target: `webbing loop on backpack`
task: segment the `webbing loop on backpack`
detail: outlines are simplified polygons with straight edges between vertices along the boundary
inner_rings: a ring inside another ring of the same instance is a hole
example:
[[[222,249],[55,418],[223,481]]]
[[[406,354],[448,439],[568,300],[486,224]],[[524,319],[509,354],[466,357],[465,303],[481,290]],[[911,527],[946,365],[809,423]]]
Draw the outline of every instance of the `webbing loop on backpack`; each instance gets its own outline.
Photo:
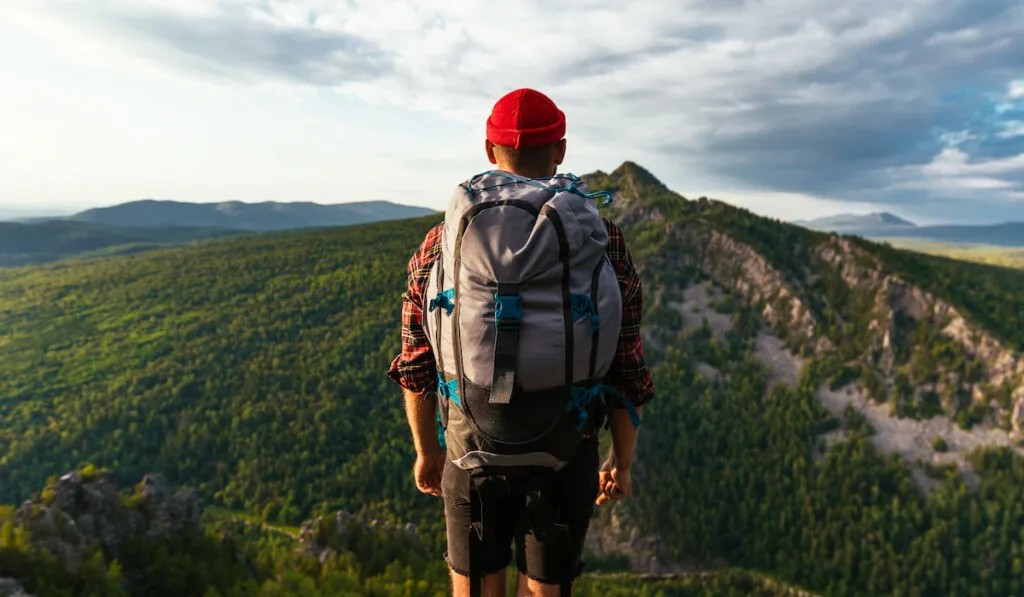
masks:
[[[589,408],[594,399],[601,398],[607,405],[609,396],[615,400],[629,415],[634,428],[640,428],[641,420],[633,404],[615,388],[602,384],[597,384],[591,387],[574,386],[572,390],[572,396],[566,407],[567,413],[575,409],[579,412],[579,419],[576,429],[581,431],[589,418]]]
[[[573,387],[572,392],[572,398],[566,406],[566,412],[576,409],[579,417],[576,429],[581,431],[589,418],[589,407],[594,398],[601,394],[601,386],[597,385],[591,388]]]
[[[597,315],[593,302],[589,294],[575,293],[571,296],[574,322],[586,316],[590,318],[591,336],[599,329],[600,319]]]
[[[444,376],[441,372],[438,372],[438,393],[443,397],[461,407],[461,403],[458,392],[458,381],[456,378],[449,381],[445,381]]]
[[[429,303],[429,312],[433,312],[436,308],[441,308],[445,310],[450,317],[454,309],[454,287],[437,294],[435,298],[431,299]]]
[[[440,405],[437,405],[438,410],[437,411],[436,423],[437,435],[439,443],[442,449],[446,450],[445,430],[443,426],[442,421],[440,409]]]
[[[608,397],[614,398],[618,402],[620,406],[626,410],[631,420],[634,429],[640,428],[642,422],[640,417],[631,401],[615,388],[604,384],[602,387],[605,398],[605,403],[608,404]]]
[[[495,326],[494,365],[489,403],[494,404],[509,404],[515,381],[517,360],[519,351],[520,331],[523,316],[521,298],[518,285],[499,283],[495,293],[494,322]]]

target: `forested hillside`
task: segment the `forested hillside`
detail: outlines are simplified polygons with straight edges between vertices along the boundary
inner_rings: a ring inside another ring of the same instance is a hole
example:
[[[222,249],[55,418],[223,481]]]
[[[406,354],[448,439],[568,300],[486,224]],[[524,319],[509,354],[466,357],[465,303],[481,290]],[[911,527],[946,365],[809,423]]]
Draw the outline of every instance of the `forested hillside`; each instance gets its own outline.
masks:
[[[18,509],[0,506],[0,595],[20,597],[26,588],[36,597],[87,595],[91,597],[178,597],[185,594],[206,597],[342,597],[368,595],[383,597],[441,597],[448,594],[447,566],[418,536],[415,528],[384,525],[342,512],[321,516],[294,530],[266,525],[228,511],[200,512],[198,508],[181,509],[180,504],[195,501],[190,489],[170,496],[160,475],[147,475],[131,492],[116,492],[113,472],[89,467],[53,480],[29,502]],[[673,597],[780,597],[801,595],[773,578],[740,570],[727,569],[660,579],[620,573],[587,575],[576,586],[573,594],[583,597],[623,597],[629,595]]]
[[[594,562],[616,562],[652,572],[732,564],[827,594],[1009,595],[1024,592],[1024,469],[1018,448],[1024,321],[1024,272],[931,257],[784,224],[709,199],[683,200],[634,163],[612,172],[589,175],[590,188],[615,191],[618,205],[606,213],[622,224],[645,281],[647,350],[658,391],[641,433],[633,501],[600,514],[590,546]],[[0,271],[0,502],[18,503],[44,484],[47,476],[88,464],[114,467],[126,479],[161,470],[173,485],[194,485],[209,502],[292,526],[318,513],[342,510],[395,526],[413,523],[427,553],[441,553],[441,504],[416,492],[409,473],[413,458],[397,389],[383,375],[399,346],[398,323],[406,260],[438,216],[361,227],[240,239],[90,262]],[[585,583],[612,582],[600,594],[656,594],[645,581],[587,577]],[[917,425],[928,444],[915,460],[898,436],[900,425]],[[933,422],[949,445],[932,442]]]
[[[237,230],[206,227],[173,227],[144,229],[64,220],[52,220],[33,223],[0,222],[0,267],[40,264],[75,257],[89,257],[138,252],[170,245],[237,234]]]

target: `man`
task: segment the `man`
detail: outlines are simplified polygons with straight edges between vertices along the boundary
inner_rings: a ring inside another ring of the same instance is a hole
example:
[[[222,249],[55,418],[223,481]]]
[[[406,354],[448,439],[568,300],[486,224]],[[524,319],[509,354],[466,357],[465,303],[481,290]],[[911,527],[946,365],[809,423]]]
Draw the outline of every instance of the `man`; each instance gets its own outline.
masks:
[[[402,348],[388,375],[401,386],[417,456],[413,474],[419,491],[444,498],[453,595],[504,596],[506,569],[512,560],[512,542],[519,574],[517,595],[567,595],[580,570],[583,543],[595,505],[629,497],[637,421],[630,417],[653,397],[653,382],[645,364],[639,329],[644,303],[642,287],[619,228],[598,214],[582,180],[556,173],[566,154],[565,116],[547,96],[530,89],[517,89],[497,101],[488,120],[485,153],[497,170],[473,177],[458,188],[442,224],[432,229],[408,265],[408,291],[403,295]],[[599,462],[597,430],[606,415],[614,443],[603,465]],[[618,395],[625,402],[604,409],[598,396]],[[516,470],[546,470],[536,475],[517,475]],[[585,280],[577,282],[577,270],[585,266]],[[603,267],[613,276],[599,277]]]

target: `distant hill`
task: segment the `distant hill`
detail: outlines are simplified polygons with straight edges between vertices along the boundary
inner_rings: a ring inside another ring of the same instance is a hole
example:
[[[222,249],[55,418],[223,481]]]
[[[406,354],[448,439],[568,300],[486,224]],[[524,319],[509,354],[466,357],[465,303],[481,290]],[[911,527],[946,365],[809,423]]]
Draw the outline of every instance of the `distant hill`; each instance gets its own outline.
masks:
[[[77,221],[120,226],[147,227],[179,226],[188,227],[229,228],[257,231],[285,230],[299,228],[341,226],[425,216],[436,212],[430,209],[397,204],[385,201],[376,201],[326,205],[308,202],[294,203],[267,202],[259,203],[247,203],[236,201],[217,203],[192,203],[173,201],[141,200],[109,207],[88,210],[70,217]]]
[[[914,223],[888,212],[865,214],[841,214],[807,221],[799,220],[793,223],[812,229],[826,231],[844,232],[848,230],[883,230],[893,228],[902,230],[917,227]]]
[[[797,220],[794,224],[815,230],[858,236],[875,239],[905,238],[920,239],[938,242],[979,244],[1009,247],[1024,247],[1024,222],[1012,222],[989,225],[946,225],[918,226],[909,221],[887,212],[864,215],[852,214],[843,214],[811,220]]]
[[[133,252],[203,239],[239,234],[244,231],[220,228],[180,227],[152,228],[133,228],[64,220],[50,220],[33,223],[0,222],[0,267],[40,264],[80,256],[94,256]]]
[[[171,201],[142,200],[104,208],[91,209],[66,218],[27,218],[11,222],[0,222],[0,267],[40,264],[75,257],[90,257],[143,251],[196,240],[249,232],[275,231],[306,228],[344,226],[417,217],[437,213],[432,210],[380,201],[327,205],[311,203],[253,203],[234,202],[199,204]]]

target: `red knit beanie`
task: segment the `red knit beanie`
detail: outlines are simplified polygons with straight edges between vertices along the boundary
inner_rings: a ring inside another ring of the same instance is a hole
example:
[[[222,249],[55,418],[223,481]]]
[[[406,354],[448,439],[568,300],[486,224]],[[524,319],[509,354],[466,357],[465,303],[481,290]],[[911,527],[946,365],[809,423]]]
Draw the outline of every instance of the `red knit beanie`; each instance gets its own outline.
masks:
[[[491,114],[487,121],[487,139],[496,145],[517,149],[548,145],[558,142],[564,137],[566,128],[564,113],[545,95],[533,89],[523,88],[511,92],[502,97],[494,106]]]

